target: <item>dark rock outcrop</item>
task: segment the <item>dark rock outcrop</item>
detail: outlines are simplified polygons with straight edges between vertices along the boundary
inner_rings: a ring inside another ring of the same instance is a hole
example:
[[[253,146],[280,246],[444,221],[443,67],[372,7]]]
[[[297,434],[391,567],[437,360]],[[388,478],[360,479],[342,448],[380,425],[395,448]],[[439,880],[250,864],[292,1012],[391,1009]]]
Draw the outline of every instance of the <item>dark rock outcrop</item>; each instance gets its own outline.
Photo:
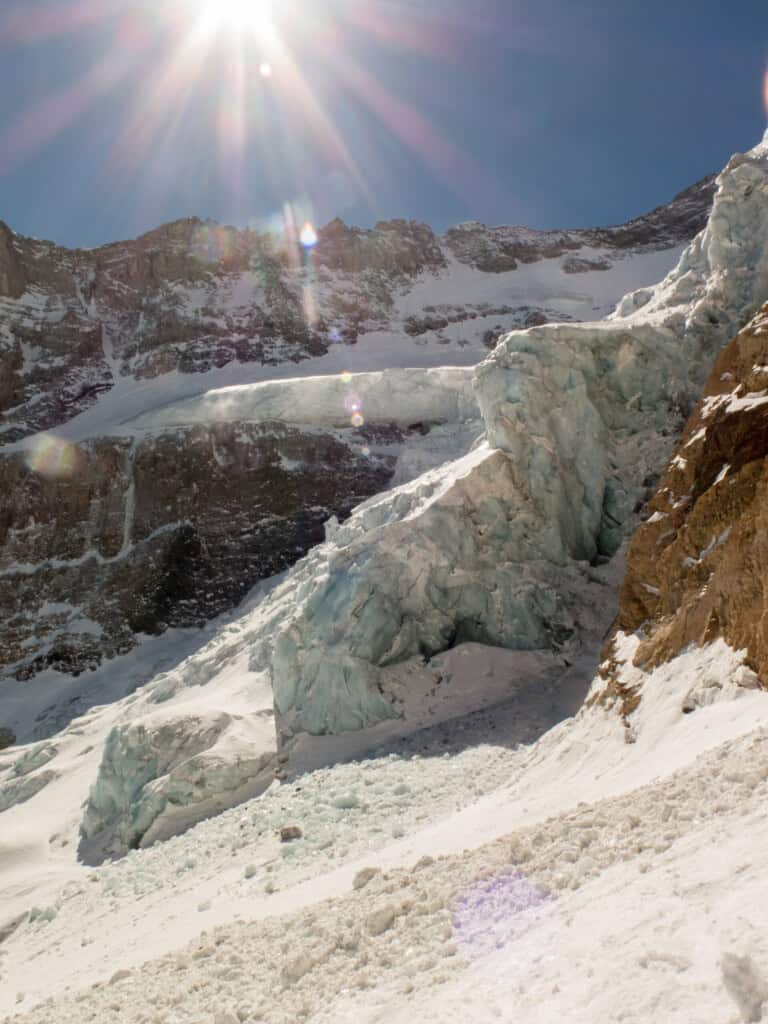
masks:
[[[30,466],[21,453],[0,458],[0,665],[20,679],[49,667],[76,674],[134,646],[136,633],[156,634],[172,626],[194,626],[235,605],[257,581],[286,569],[323,538],[323,524],[332,514],[343,519],[358,502],[385,487],[393,472],[395,456],[362,454],[364,437],[353,431],[302,430],[279,423],[223,423],[185,428],[138,438],[103,438],[70,446],[55,475]]]

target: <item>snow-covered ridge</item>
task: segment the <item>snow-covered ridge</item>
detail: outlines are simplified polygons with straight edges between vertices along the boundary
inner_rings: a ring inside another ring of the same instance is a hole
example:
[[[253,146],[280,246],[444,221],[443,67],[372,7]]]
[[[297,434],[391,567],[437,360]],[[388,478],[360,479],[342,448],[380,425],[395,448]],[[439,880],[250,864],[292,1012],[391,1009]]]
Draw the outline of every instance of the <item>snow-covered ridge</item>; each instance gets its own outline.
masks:
[[[554,320],[582,320],[605,316],[628,289],[654,282],[673,264],[681,248],[703,224],[711,202],[712,182],[709,178],[652,213],[617,228],[544,232],[515,227],[464,226],[439,237],[425,225],[402,221],[381,222],[372,230],[355,229],[336,220],[319,231],[319,243],[309,255],[292,239],[190,219],[164,226],[138,239],[85,252],[20,237],[0,225],[0,366],[5,383],[0,390],[0,441],[7,444],[90,412],[90,425],[135,415],[147,406],[225,384],[351,370],[477,363],[505,329]]]

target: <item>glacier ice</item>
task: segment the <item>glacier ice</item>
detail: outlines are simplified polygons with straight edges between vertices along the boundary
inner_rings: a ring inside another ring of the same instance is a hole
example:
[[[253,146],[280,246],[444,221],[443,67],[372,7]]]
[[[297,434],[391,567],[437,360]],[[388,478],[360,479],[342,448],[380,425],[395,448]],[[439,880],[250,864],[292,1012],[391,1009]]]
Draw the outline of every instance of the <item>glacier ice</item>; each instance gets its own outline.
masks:
[[[91,789],[81,827],[80,858],[87,863],[98,863],[107,856],[124,854],[128,849],[147,846],[181,831],[193,823],[266,790],[273,778],[275,746],[272,722],[259,715],[237,716],[222,710],[180,710],[175,707],[114,726],[107,738],[96,782]]]
[[[558,324],[511,332],[476,370],[474,384],[487,433],[487,446],[362,506],[328,543],[295,568],[290,580],[295,600],[265,638],[282,740],[297,732],[330,733],[359,729],[398,712],[385,697],[386,680],[401,662],[428,658],[465,640],[526,650],[557,649],[580,638],[578,590],[585,564],[615,553],[643,487],[679,422],[680,395],[695,395],[717,350],[768,296],[768,162],[760,149],[733,158],[723,172],[708,227],[685,251],[678,266],[648,295],[627,297],[608,321],[591,324]]]
[[[342,733],[372,744],[389,723],[423,725],[419,709],[452,684],[440,668],[448,654],[474,644],[508,649],[535,660],[544,673],[581,654],[585,641],[593,642],[606,613],[604,598],[589,596],[596,565],[614,555],[633,523],[633,512],[670,447],[685,403],[695,396],[718,350],[768,296],[768,142],[731,160],[721,176],[709,225],[684,252],[677,267],[658,286],[625,296],[607,322],[549,325],[508,333],[475,372],[471,395],[466,371],[390,371],[365,380],[373,417],[456,421],[482,416],[487,437],[465,454],[363,503],[344,524],[329,523],[326,542],[308,553],[259,604],[259,626],[249,631],[250,671],[269,680],[273,693],[277,739],[258,733],[244,762],[228,756],[226,770],[211,764],[217,750],[248,748],[249,716],[188,717],[169,709],[169,720],[134,720],[111,734],[83,821],[84,842],[118,850],[159,839],[261,783],[274,754],[297,756],[310,737],[325,739],[328,760],[345,750]],[[146,428],[218,418],[313,417],[324,423],[342,415],[343,393],[334,379],[234,389],[168,408],[131,425]]]
[[[136,417],[124,425],[133,430],[154,430],[191,424],[230,421],[264,422],[273,420],[310,426],[341,427],[348,426],[352,412],[359,411],[367,423],[392,422],[407,425],[419,422],[452,423],[477,418],[477,404],[472,390],[472,367],[439,367],[427,369],[395,369],[261,382],[216,389],[190,399],[176,402]],[[354,408],[349,403],[353,395],[355,402]]]

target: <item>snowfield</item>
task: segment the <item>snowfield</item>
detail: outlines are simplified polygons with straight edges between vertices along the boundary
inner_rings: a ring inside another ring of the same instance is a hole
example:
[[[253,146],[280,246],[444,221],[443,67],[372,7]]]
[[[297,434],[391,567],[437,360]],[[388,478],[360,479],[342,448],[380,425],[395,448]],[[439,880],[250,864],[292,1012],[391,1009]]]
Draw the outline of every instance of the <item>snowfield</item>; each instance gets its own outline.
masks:
[[[38,1006],[18,1019],[33,1022],[268,1022],[436,1021],[673,1021],[742,1020],[737,1005],[758,999],[768,966],[763,914],[768,875],[754,855],[766,833],[763,808],[768,786],[768,695],[752,687],[739,655],[721,643],[686,654],[646,678],[635,742],[628,745],[615,715],[588,709],[544,733],[559,695],[553,686],[510,702],[497,714],[484,713],[428,731],[366,760],[326,768],[272,786],[268,793],[164,843],[96,870],[69,867],[69,880],[46,896],[1,944],[5,1012]],[[30,848],[3,840],[5,875],[10,880]],[[690,689],[707,685],[714,697],[691,715],[682,710]],[[29,908],[31,893],[21,878],[4,896]],[[281,844],[275,830],[288,824],[300,827],[303,837]]]

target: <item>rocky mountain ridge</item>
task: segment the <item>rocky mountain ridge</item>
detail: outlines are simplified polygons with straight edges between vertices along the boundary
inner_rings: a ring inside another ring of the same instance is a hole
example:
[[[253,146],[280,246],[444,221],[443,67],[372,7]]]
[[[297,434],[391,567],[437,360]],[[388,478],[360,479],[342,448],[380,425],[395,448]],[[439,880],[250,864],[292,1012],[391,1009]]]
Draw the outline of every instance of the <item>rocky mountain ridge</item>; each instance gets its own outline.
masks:
[[[304,250],[290,225],[279,235],[188,219],[165,225],[134,240],[77,251],[19,235],[0,222],[0,443],[6,445],[38,431],[54,428],[97,403],[100,396],[120,385],[175,374],[199,374],[229,366],[287,367],[323,358],[333,347],[367,341],[386,350],[393,336],[405,341],[405,365],[419,365],[419,346],[443,347],[441,363],[466,347],[476,351],[475,362],[505,329],[556,320],[589,319],[606,314],[628,287],[651,282],[659,274],[650,258],[689,241],[705,224],[715,187],[710,176],[644,217],[615,228],[555,231],[462,224],[439,237],[427,225],[401,220],[379,222],[373,230],[350,227],[337,219],[318,231],[316,247]]]

